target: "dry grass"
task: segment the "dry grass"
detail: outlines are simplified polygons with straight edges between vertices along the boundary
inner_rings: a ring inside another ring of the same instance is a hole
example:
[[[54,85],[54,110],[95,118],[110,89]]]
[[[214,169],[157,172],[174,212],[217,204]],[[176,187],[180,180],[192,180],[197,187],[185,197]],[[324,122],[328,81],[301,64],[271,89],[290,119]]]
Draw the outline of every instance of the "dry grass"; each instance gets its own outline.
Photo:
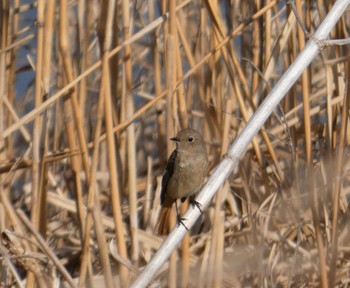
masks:
[[[169,140],[180,128],[192,127],[202,132],[213,168],[220,161],[230,143],[307,41],[304,32],[298,24],[290,5],[276,1],[211,1],[114,1],[17,1],[3,0],[1,9],[0,76],[0,250],[1,286],[40,287],[66,286],[127,287],[163,240],[152,234],[159,211],[160,181],[167,157],[174,148]],[[279,108],[248,148],[239,168],[221,189],[195,229],[159,273],[153,285],[180,287],[348,287],[350,258],[349,179],[349,141],[348,117],[350,64],[347,46],[331,46],[320,54],[284,99]],[[332,5],[329,1],[297,1],[294,8],[311,35]],[[349,15],[345,14],[330,36],[334,39],[349,38]]]

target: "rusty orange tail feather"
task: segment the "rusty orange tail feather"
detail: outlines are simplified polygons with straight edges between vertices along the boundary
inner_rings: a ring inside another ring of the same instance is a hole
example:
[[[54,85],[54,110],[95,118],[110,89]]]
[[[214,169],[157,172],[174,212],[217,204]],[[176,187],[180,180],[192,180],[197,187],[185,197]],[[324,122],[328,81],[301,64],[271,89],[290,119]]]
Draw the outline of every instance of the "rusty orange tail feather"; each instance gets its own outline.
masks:
[[[169,232],[169,216],[171,211],[171,207],[162,207],[160,213],[159,218],[155,227],[154,232],[155,234],[160,235],[167,235]]]

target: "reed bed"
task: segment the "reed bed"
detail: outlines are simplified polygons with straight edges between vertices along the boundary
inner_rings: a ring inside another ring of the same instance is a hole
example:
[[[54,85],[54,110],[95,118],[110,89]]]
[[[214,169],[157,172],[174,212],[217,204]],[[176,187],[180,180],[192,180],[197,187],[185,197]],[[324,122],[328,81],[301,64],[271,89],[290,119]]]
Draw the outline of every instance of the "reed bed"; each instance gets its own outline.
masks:
[[[164,240],[152,232],[160,210],[161,178],[167,159],[174,147],[169,139],[180,129],[191,127],[203,133],[212,170],[225,155],[228,147],[279,78],[299,53],[332,6],[333,1],[234,1],[193,0],[179,1],[54,0],[18,1],[1,0],[0,68],[0,265],[1,287],[128,287]],[[350,131],[347,126],[350,94],[350,77],[349,46],[322,42],[324,48],[290,91],[247,149],[239,168],[228,178],[198,222],[166,264],[154,277],[151,287],[346,287],[350,285],[349,153]],[[349,13],[346,12],[332,32],[330,39],[349,39]],[[186,201],[181,208],[182,214],[186,209]]]

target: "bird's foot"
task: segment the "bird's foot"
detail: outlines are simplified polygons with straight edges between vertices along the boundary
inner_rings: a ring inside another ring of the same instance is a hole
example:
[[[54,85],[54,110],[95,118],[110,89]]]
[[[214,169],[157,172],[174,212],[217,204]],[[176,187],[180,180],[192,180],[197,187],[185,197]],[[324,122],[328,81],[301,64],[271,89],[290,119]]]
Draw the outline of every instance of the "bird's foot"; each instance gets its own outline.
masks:
[[[178,224],[177,223],[178,227],[180,224],[184,226],[184,227],[188,232],[188,229],[183,221],[188,220],[186,218],[178,216],[177,218]]]
[[[198,208],[199,209],[201,213],[203,213],[202,208],[201,210],[202,204],[195,200],[194,198],[190,197],[189,198],[190,203],[192,206],[193,208],[194,206]]]

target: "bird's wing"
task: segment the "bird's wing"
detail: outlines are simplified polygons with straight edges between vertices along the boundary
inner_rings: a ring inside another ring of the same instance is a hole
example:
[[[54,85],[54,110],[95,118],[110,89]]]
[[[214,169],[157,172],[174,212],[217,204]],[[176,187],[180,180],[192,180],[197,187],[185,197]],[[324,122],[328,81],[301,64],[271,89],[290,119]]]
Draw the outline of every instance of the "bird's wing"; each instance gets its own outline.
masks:
[[[161,200],[161,204],[163,204],[166,198],[166,189],[168,182],[174,171],[174,167],[175,161],[177,155],[177,151],[175,150],[174,150],[168,160],[166,166],[165,171],[163,175],[162,181]]]

